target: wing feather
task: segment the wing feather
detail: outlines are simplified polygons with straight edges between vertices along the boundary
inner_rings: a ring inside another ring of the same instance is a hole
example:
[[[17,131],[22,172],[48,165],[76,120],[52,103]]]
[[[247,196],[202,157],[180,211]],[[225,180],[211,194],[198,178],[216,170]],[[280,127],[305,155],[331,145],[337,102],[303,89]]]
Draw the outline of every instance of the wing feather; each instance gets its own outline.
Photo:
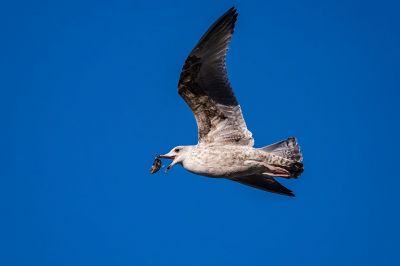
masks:
[[[234,94],[229,82],[227,74],[225,60],[227,49],[233,33],[236,20],[238,15],[235,8],[231,8],[215,22],[203,36],[185,61],[181,74],[178,86],[178,92],[194,113],[198,128],[198,133],[199,143],[234,143],[240,145],[248,145],[252,146],[254,143],[251,132],[248,130],[242,114],[240,106]]]
[[[259,189],[270,192],[279,194],[293,197],[295,196],[292,191],[288,189],[284,186],[282,185],[272,177],[270,177],[263,175],[255,175],[251,176],[247,176],[236,178],[231,180]]]

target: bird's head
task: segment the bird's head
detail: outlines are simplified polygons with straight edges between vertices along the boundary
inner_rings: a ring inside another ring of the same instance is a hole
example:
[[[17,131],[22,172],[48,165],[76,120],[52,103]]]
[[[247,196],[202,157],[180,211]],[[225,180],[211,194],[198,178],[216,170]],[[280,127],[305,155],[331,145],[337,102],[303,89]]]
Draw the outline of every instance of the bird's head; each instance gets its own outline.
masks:
[[[175,164],[181,164],[193,148],[193,146],[178,146],[174,148],[171,151],[166,154],[162,155],[159,155],[160,158],[172,159],[173,160],[171,164],[167,167],[167,171],[171,169]]]

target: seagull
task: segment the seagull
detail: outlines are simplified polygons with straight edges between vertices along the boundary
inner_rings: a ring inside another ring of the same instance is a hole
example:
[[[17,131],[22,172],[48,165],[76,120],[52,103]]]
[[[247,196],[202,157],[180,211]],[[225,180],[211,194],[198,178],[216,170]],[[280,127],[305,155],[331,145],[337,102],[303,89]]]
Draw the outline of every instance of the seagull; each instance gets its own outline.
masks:
[[[198,145],[178,146],[167,153],[157,157],[174,160],[167,168],[167,171],[177,164],[182,165],[187,171],[199,175],[217,178],[224,178],[266,191],[294,197],[293,192],[279,183],[274,177],[297,178],[303,172],[302,155],[297,140],[293,137],[262,148],[253,148],[254,140],[251,133],[247,127],[239,104],[230,85],[227,74],[225,60],[228,46],[232,37],[238,14],[236,9],[232,7],[215,22],[202,37],[187,58],[183,66],[178,85],[178,92],[193,112],[198,128]]]

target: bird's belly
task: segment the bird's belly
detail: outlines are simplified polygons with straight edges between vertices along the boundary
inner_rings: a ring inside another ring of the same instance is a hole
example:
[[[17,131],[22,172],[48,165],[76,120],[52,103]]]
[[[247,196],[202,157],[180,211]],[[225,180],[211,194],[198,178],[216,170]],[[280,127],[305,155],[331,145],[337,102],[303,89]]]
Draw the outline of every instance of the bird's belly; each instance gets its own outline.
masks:
[[[212,156],[215,154],[210,154],[210,156],[205,156],[201,159],[197,157],[186,161],[182,164],[185,169],[192,173],[204,176],[213,177],[235,177],[249,175],[258,173],[262,172],[263,167],[256,162],[247,160],[247,158],[239,158],[235,156],[232,156],[228,153],[217,156]]]
[[[234,177],[245,176],[255,174],[262,172],[258,168],[250,166],[242,165],[237,165],[226,167],[222,167],[219,165],[200,165],[191,164],[187,165],[183,165],[185,169],[192,173],[204,176],[213,177]]]

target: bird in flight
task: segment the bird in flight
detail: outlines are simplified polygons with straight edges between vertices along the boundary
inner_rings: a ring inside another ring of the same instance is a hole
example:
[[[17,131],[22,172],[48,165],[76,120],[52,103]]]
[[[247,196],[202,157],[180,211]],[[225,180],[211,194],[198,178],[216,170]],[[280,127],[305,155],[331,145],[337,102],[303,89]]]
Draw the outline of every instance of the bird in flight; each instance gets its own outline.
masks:
[[[193,112],[197,123],[198,131],[198,145],[178,146],[166,154],[157,156],[151,172],[155,172],[162,166],[158,158],[164,158],[173,160],[171,164],[167,167],[167,171],[177,164],[181,164],[188,171],[199,175],[218,178],[224,178],[267,191],[289,196],[294,196],[293,192],[279,183],[274,177],[296,178],[303,172],[302,155],[296,139],[292,137],[274,144],[260,148],[253,148],[254,140],[251,133],[248,129],[242,114],[241,108],[233,92],[228,79],[225,62],[226,53],[233,33],[238,14],[233,6],[215,22],[202,37],[185,61],[180,77],[178,88],[178,92]]]

